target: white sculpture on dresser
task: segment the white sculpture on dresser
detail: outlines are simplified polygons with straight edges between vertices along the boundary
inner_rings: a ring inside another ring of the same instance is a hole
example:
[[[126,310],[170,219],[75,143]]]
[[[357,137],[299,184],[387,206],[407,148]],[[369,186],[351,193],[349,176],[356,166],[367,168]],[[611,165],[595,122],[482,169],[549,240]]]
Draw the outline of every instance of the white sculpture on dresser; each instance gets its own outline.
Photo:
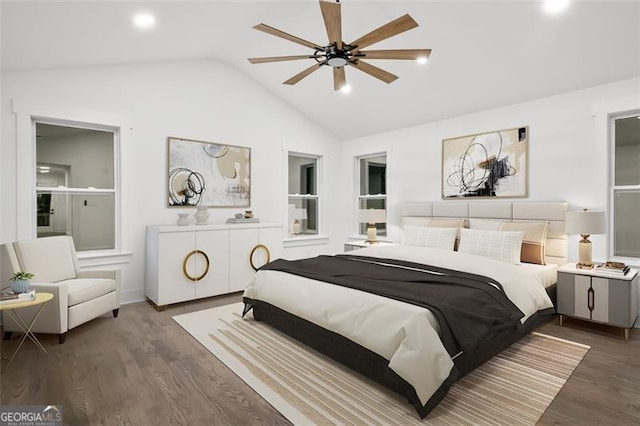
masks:
[[[209,214],[207,210],[209,208],[206,206],[197,206],[196,208],[197,210],[194,216],[196,220],[196,225],[203,225],[207,224],[210,215]]]
[[[189,224],[189,213],[178,213],[177,225],[181,226],[185,226]]]

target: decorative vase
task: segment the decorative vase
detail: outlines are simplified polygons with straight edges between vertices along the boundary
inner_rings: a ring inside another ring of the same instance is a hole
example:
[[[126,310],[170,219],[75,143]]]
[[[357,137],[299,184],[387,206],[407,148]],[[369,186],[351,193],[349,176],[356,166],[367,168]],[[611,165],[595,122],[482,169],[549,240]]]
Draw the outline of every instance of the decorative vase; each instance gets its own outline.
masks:
[[[178,213],[177,225],[181,226],[185,226],[189,224],[189,213]]]
[[[247,218],[253,218],[254,216],[253,212],[251,211],[253,210],[245,210],[245,212],[244,217]]]
[[[12,291],[17,294],[20,293],[24,293],[30,291],[30,280],[19,279],[17,280],[12,281],[11,288],[12,286]]]
[[[209,218],[209,214],[206,206],[197,206],[196,208],[197,210],[194,216],[196,219],[196,225],[202,225],[207,224],[207,222]]]

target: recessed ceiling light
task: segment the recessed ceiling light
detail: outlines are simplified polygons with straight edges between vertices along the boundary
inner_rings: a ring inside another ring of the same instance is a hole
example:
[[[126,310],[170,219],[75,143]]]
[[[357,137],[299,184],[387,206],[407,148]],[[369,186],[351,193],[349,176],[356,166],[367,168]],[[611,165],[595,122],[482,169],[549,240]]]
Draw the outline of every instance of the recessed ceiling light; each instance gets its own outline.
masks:
[[[569,4],[570,0],[545,0],[544,7],[545,11],[548,13],[553,14],[558,13],[566,9]]]
[[[341,92],[347,94],[345,93],[350,93],[352,89],[350,85],[346,84],[340,89]]]
[[[420,56],[422,57],[418,57],[416,60],[417,63],[423,65],[427,63],[428,62],[428,58],[425,56]]]
[[[155,24],[155,17],[148,13],[139,13],[133,16],[133,20],[134,24],[137,28],[144,29],[152,28]]]

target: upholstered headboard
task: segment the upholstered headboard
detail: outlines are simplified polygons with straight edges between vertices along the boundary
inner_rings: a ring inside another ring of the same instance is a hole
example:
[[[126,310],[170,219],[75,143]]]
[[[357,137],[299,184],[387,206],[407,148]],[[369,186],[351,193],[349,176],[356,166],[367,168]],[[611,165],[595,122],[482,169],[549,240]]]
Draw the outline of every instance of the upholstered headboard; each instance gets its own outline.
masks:
[[[468,201],[470,202],[446,201],[442,202],[408,203],[402,204],[402,225],[424,226],[429,219],[436,218],[461,218],[466,219],[466,226],[472,228],[491,229],[494,222],[496,230],[500,223],[506,221],[523,221],[530,222],[545,221],[550,223],[546,244],[545,263],[562,265],[568,262],[567,237],[565,230],[565,217],[568,205],[566,202],[490,202]]]

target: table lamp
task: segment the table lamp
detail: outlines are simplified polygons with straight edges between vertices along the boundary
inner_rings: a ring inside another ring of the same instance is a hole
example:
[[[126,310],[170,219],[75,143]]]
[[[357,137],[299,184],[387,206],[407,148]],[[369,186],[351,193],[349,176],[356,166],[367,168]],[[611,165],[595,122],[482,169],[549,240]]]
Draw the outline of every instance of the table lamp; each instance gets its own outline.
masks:
[[[376,223],[384,223],[386,220],[386,210],[382,209],[360,209],[358,212],[358,221],[361,223],[368,223],[367,232],[367,238],[366,242],[371,244],[378,243],[376,233],[377,235]]]
[[[584,209],[581,211],[571,211],[566,214],[566,232],[569,234],[579,234],[582,238],[579,243],[578,258],[577,268],[588,269],[593,268],[592,255],[592,245],[588,237],[593,234],[604,234],[606,230],[605,217],[604,212],[590,211]]]
[[[295,208],[292,215],[293,223],[293,234],[297,235],[301,233],[301,230],[302,226],[301,221],[307,219],[307,210],[303,208]]]

